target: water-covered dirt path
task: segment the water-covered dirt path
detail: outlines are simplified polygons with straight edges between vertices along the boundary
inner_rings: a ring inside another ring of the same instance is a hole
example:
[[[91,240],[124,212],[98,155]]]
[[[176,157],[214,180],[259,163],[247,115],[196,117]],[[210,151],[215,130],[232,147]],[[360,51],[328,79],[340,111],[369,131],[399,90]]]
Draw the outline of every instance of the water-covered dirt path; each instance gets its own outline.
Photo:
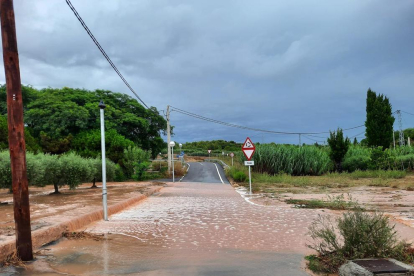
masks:
[[[54,257],[49,263],[55,271],[72,275],[284,275],[307,275],[303,269],[303,257],[308,250],[305,246],[307,227],[319,211],[299,209],[294,209],[289,206],[260,206],[251,204],[245,200],[229,184],[215,183],[201,183],[185,182],[164,188],[158,196],[153,196],[136,206],[110,217],[109,222],[102,221],[89,226],[87,231],[107,234],[108,240],[104,241],[82,240],[78,241],[64,240],[55,245],[49,246],[50,252]]]

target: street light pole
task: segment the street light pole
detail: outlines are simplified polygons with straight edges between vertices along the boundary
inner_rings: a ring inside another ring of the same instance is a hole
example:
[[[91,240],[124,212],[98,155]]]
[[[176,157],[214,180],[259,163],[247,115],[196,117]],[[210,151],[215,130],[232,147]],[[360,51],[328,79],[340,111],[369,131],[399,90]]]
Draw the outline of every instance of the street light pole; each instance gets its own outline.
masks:
[[[174,156],[173,149],[175,145],[175,142],[173,141],[171,141],[169,145],[171,147],[172,157],[171,155],[172,167],[173,179],[173,183],[175,182],[174,169]]]
[[[100,112],[101,132],[101,141],[102,161],[102,190],[103,206],[103,210],[104,220],[108,222],[107,203],[107,197],[106,176],[106,161],[105,142],[105,138],[104,117],[104,110],[106,106],[105,105],[103,101],[101,100],[99,104]]]

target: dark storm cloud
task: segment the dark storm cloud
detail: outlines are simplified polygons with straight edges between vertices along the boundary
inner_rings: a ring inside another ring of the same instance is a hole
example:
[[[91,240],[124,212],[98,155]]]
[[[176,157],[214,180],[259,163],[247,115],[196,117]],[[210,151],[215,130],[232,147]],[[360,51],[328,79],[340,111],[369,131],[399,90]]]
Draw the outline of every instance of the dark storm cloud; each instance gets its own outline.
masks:
[[[73,4],[117,66],[145,102],[160,109],[165,109],[167,104],[223,121],[257,128],[295,132],[315,132],[333,130],[339,126],[345,128],[363,124],[365,115],[365,94],[368,87],[389,96],[394,108],[412,111],[414,74],[413,70],[414,2],[410,0],[388,1],[237,1],[89,1],[72,0]],[[28,1],[15,0],[15,6],[23,82],[38,87],[84,87],[92,90],[99,88],[128,93],[127,89],[103,58],[63,0]],[[177,113],[171,113],[172,123],[175,127],[176,140],[224,139],[240,141],[248,134],[258,141],[297,142],[298,137],[261,134],[226,127],[196,120]],[[409,127],[414,121],[404,117],[405,127]],[[360,133],[363,129],[349,131],[350,136]],[[306,138],[302,142],[314,142]]]

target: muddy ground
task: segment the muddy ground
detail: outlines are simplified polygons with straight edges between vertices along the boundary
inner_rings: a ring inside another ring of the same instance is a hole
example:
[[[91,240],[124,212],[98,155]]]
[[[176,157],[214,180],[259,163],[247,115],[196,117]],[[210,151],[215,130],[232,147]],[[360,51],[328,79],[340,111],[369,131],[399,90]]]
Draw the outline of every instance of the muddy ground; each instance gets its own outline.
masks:
[[[250,200],[254,203],[261,205],[277,206],[278,205],[285,205],[288,199],[309,200],[319,200],[329,202],[336,198],[344,196],[342,200],[347,202],[352,201],[367,211],[377,212],[382,212],[389,216],[393,222],[399,224],[399,232],[403,231],[402,235],[411,242],[414,242],[414,192],[405,188],[414,184],[414,176],[410,175],[402,179],[389,179],[385,187],[358,185],[340,188],[330,188],[320,189],[320,187],[278,187],[278,184],[272,184],[272,193],[256,193]],[[340,214],[344,211],[338,210],[326,210],[327,213]],[[291,208],[306,208],[306,207],[292,204]],[[364,179],[359,181],[370,183],[373,179]],[[402,227],[401,224],[408,227]]]
[[[39,187],[29,187],[30,208],[32,231],[48,227],[81,215],[98,210],[102,208],[102,188],[96,188],[92,189],[90,183],[81,184],[77,189],[72,190],[65,188],[60,189],[61,194],[50,194],[54,191],[53,186]],[[112,205],[130,198],[138,196],[157,186],[164,185],[164,183],[152,182],[107,182],[108,194],[108,206]],[[13,198],[11,193],[6,189],[0,189],[0,243],[10,240],[14,240],[15,227],[13,213]],[[98,187],[101,187],[101,183],[97,183]]]

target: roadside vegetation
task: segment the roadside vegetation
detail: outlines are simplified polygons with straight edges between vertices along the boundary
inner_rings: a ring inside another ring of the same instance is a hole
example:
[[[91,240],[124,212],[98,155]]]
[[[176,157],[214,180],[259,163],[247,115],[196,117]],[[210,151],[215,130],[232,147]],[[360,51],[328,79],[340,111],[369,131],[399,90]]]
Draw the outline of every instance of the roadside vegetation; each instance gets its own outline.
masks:
[[[288,199],[284,201],[289,204],[293,204],[297,208],[320,209],[343,210],[361,210],[363,209],[356,200],[355,201],[349,193],[346,198],[344,194],[340,194],[336,196],[330,195],[329,194],[325,200],[315,199],[305,200],[307,199]]]
[[[106,103],[105,116],[106,169],[108,181],[143,180],[166,177],[166,163],[162,168],[154,169],[150,158],[156,158],[161,150],[166,148],[166,144],[161,137],[161,133],[166,130],[166,121],[154,107],[148,110],[134,99],[124,94],[103,90],[90,91],[83,89],[63,88],[59,89],[49,88],[38,90],[30,86],[22,86],[24,109],[26,148],[27,152],[27,169],[29,185],[39,186],[54,185],[55,193],[59,193],[59,188],[67,185],[72,190],[82,183],[91,182],[95,188],[95,181],[101,181],[101,141],[99,109],[98,105],[101,99]],[[6,92],[5,85],[0,85],[0,188],[11,188],[11,182],[10,159],[8,151],[8,138]]]
[[[335,219],[328,215],[321,215],[313,222],[309,228],[309,233],[311,240],[307,247],[315,250],[318,254],[307,256],[308,268],[314,272],[319,273],[337,273],[340,266],[348,260],[368,258],[393,258],[406,263],[414,263],[414,250],[408,242],[398,240],[395,225],[391,224],[388,217],[381,213],[366,213],[360,210],[345,212],[342,216]]]

